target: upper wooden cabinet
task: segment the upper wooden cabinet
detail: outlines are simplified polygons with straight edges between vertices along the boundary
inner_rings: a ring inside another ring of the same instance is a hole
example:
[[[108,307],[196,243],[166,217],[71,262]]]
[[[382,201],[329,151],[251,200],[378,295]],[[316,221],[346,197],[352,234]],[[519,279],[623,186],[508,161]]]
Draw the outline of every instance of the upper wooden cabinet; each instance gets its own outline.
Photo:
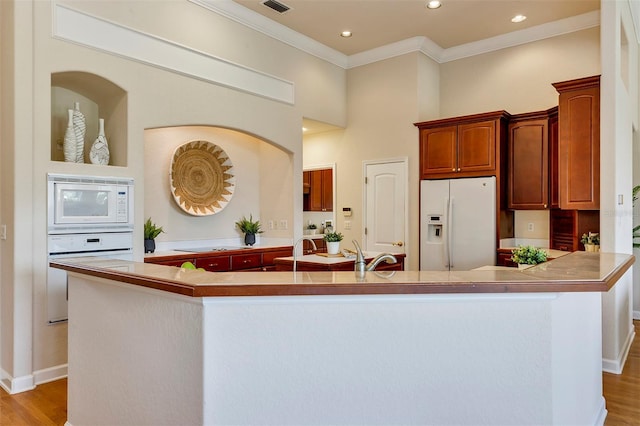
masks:
[[[303,172],[303,186],[304,190],[303,199],[303,211],[319,211],[328,212],[333,211],[333,169],[322,169],[320,170],[311,170]]]
[[[531,209],[538,210],[550,208],[550,177],[552,168],[550,151],[552,141],[556,141],[557,137],[552,133],[557,132],[557,107],[549,110],[522,114],[512,116],[509,125],[508,156],[508,207],[512,209]]]
[[[559,205],[560,209],[594,210],[599,209],[600,181],[600,76],[590,77],[553,84],[559,94],[559,122],[558,127],[559,137],[558,144],[559,172],[558,176],[559,184]]]
[[[420,130],[420,165],[421,179],[430,179],[468,177],[496,175],[496,170],[501,162],[500,148],[503,146],[506,134],[506,125],[509,115],[505,110],[495,112],[416,123],[415,124]]]

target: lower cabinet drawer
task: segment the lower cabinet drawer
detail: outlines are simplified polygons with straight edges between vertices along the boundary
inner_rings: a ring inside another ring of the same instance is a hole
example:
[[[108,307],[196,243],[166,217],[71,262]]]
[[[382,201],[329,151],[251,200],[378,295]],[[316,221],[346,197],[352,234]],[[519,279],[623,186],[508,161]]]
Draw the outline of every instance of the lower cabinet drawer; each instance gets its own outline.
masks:
[[[274,265],[274,259],[281,257],[288,257],[292,256],[292,248],[287,250],[283,250],[263,253],[263,257],[262,262],[263,266],[268,267]]]
[[[207,271],[216,272],[220,272],[229,271],[230,267],[230,256],[214,256],[210,257],[197,258],[196,262],[196,267],[203,268]]]
[[[233,255],[231,258],[231,270],[239,270],[255,268],[260,268],[262,265],[262,254]]]
[[[181,265],[185,262],[194,262],[194,259],[182,259],[174,260],[156,261],[145,259],[145,263],[150,263],[168,266],[172,266],[181,267]]]

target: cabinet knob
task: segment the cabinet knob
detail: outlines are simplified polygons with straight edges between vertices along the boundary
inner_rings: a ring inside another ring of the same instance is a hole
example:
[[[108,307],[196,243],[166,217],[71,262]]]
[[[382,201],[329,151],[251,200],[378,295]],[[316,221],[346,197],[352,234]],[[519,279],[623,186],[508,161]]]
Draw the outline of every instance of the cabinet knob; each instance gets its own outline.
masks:
[[[458,172],[461,171],[461,168],[458,168],[457,170]]]
[[[451,170],[454,172],[457,170],[454,168]]]
[[[543,207],[546,208],[547,208],[547,204],[544,204]]]

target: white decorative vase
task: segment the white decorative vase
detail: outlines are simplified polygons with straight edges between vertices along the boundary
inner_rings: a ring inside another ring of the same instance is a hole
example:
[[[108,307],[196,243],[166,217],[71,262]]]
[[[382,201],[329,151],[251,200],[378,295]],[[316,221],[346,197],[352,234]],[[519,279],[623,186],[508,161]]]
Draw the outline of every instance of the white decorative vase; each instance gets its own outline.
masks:
[[[75,135],[76,141],[76,163],[84,163],[84,151],[85,141],[86,127],[85,116],[80,112],[79,107],[79,102],[75,102],[75,108],[73,111],[73,127]]]
[[[65,162],[75,162],[77,153],[76,150],[76,141],[75,132],[73,126],[73,118],[74,110],[70,109],[68,111],[68,125],[65,133],[63,145],[64,158]]]
[[[338,254],[339,252],[340,241],[336,242],[327,242],[327,253],[330,254]]]
[[[104,119],[99,119],[99,131],[98,136],[92,145],[89,156],[92,164],[105,165],[109,164],[110,155],[109,151],[108,144],[104,131]]]

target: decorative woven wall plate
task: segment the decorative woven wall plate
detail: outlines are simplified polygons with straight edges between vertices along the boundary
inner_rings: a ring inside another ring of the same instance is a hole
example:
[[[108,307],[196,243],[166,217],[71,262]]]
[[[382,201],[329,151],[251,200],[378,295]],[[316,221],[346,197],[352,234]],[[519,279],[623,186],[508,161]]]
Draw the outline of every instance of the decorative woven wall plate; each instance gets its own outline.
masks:
[[[235,185],[235,179],[232,162],[224,151],[216,145],[207,141],[192,141],[177,147],[173,155],[170,172],[170,186],[175,202],[186,212],[195,216],[201,216],[212,215],[224,209],[233,196]]]

